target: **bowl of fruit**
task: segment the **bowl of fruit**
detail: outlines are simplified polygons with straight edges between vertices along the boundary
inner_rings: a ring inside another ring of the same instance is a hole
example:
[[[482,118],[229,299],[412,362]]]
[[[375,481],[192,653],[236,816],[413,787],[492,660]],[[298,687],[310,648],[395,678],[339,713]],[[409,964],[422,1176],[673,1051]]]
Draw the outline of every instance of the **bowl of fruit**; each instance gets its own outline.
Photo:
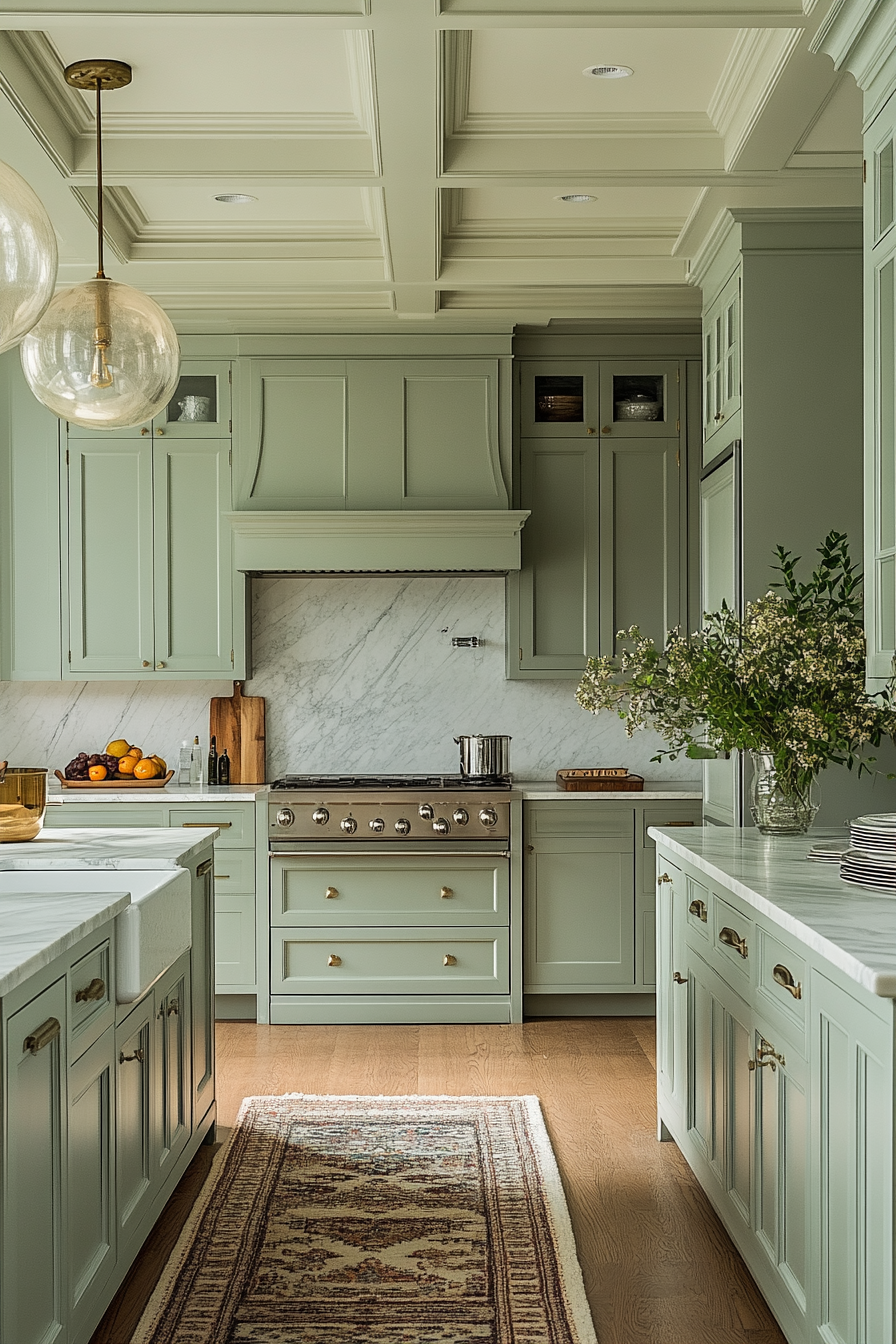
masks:
[[[64,774],[57,769],[55,773],[63,788],[128,787],[165,787],[175,773],[168,769],[165,760],[157,755],[145,755],[140,747],[132,746],[124,739],[116,739],[109,743],[104,753],[87,754],[81,751],[65,768]]]

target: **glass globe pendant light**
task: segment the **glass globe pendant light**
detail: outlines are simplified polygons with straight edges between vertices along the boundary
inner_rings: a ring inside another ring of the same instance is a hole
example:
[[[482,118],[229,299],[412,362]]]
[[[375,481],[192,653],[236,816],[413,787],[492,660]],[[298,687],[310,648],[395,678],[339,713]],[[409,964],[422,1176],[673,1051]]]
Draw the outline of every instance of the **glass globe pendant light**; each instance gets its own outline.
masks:
[[[0,353],[16,345],[40,318],[53,297],[57,270],[57,245],[55,231],[41,202],[28,183],[9,165],[0,162]]]
[[[96,90],[98,270],[95,279],[57,294],[41,319],[21,344],[24,374],[35,396],[59,417],[85,428],[117,430],[137,426],[152,418],[171,400],[179,379],[180,353],[176,332],[168,316],[152,299],[132,287],[110,280],[104,273],[104,254],[101,95],[104,89],[119,89],[131,82],[131,68],[123,62],[101,59],[77,62],[65,68],[65,80],[75,88]]]

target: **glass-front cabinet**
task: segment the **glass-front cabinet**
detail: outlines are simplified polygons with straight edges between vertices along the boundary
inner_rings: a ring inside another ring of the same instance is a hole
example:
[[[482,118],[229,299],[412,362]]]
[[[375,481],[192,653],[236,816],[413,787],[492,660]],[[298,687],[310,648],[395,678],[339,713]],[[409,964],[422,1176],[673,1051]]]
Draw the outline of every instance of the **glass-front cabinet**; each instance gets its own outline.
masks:
[[[741,376],[741,274],[739,269],[729,279],[704,316],[704,364],[703,429],[704,447],[703,460],[705,465],[740,435]]]
[[[133,427],[108,431],[86,428],[70,423],[67,427],[68,438],[94,437],[98,435],[126,439],[173,437],[190,439],[229,437],[232,431],[231,391],[232,375],[230,362],[226,360],[212,361],[183,360],[177,387],[169,403],[151,420]]]

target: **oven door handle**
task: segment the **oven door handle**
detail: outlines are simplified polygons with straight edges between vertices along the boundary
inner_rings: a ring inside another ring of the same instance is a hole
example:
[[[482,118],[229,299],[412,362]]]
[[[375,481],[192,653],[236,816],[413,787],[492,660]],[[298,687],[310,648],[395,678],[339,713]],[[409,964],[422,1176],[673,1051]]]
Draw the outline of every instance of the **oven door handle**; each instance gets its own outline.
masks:
[[[488,850],[472,851],[452,850],[446,845],[432,845],[427,850],[413,849],[398,850],[368,849],[361,851],[349,841],[343,847],[336,849],[286,850],[269,850],[269,857],[274,858],[303,857],[333,857],[344,858],[353,853],[364,858],[375,857],[378,853],[384,858],[394,858],[403,852],[417,858],[431,852],[434,856],[446,857],[450,854],[455,857],[500,858],[510,859],[511,855],[510,850]]]

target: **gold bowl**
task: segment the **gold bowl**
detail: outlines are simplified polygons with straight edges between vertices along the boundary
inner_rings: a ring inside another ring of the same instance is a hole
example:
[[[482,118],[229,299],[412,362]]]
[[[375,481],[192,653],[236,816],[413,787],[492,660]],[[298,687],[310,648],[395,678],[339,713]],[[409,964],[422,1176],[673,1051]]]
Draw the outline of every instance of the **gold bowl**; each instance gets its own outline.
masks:
[[[46,808],[47,790],[47,768],[33,768],[8,767],[6,762],[0,762],[0,843],[30,841],[38,835],[42,827]]]

